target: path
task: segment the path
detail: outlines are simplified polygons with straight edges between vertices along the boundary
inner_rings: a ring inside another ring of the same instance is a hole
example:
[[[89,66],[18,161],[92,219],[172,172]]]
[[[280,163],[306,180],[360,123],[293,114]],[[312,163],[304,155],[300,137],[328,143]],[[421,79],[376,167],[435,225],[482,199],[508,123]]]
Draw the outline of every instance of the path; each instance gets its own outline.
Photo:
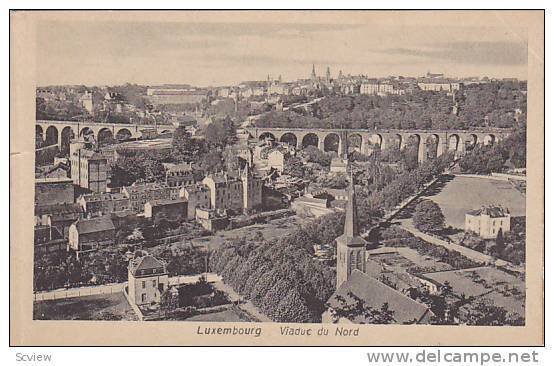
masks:
[[[429,243],[447,248],[447,249],[455,251],[479,263],[488,264],[492,264],[498,267],[502,267],[506,269],[520,273],[524,273],[524,269],[520,266],[516,266],[508,262],[485,254],[467,247],[444,240],[438,237],[427,234],[420,231],[414,227],[410,219],[399,220],[402,227],[406,230]]]
[[[86,296],[104,294],[110,294],[118,292],[122,292],[127,283],[126,281],[122,283],[117,283],[95,286],[89,286],[74,288],[62,289],[58,289],[50,291],[45,291],[34,293],[34,300],[39,301],[60,299]],[[169,284],[172,285],[192,283],[197,282],[202,275],[195,275],[191,276],[177,276],[169,278]],[[216,274],[207,273],[207,282],[214,282],[221,281],[221,277]]]

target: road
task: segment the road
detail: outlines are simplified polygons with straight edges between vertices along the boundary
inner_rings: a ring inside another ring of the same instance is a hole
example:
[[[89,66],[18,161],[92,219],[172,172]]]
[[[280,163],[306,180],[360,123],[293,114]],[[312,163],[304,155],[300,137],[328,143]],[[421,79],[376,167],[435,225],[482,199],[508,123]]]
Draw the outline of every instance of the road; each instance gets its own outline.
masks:
[[[416,229],[413,225],[410,219],[404,219],[399,221],[403,228],[413,234],[413,235],[422,239],[429,243],[447,248],[447,249],[456,251],[476,262],[484,264],[492,264],[498,267],[502,267],[519,273],[524,273],[524,268],[512,264],[504,260],[498,259],[467,247],[444,240],[435,236],[426,234]]]
[[[118,283],[95,286],[89,286],[74,288],[38,292],[34,294],[35,301],[53,300],[58,299],[78,297],[102,294],[109,294],[123,291],[123,288],[126,286],[127,282]],[[192,283],[197,282],[202,275],[196,275],[192,276],[177,276],[169,278],[169,284],[172,285]],[[216,282],[221,281],[221,277],[217,274],[207,273],[207,282]]]

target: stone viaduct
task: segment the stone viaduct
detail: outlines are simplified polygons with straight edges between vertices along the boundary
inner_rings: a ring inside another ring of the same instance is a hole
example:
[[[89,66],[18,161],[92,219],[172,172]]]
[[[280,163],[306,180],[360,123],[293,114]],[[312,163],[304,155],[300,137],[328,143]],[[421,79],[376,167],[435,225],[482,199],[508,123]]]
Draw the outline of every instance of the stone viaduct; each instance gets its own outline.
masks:
[[[277,141],[291,144],[299,149],[312,145],[323,151],[334,151],[341,155],[347,150],[352,151],[357,151],[363,154],[369,154],[375,149],[382,149],[391,148],[401,149],[409,145],[417,145],[418,153],[418,159],[421,163],[433,154],[439,156],[447,151],[454,151],[457,156],[463,155],[468,147],[472,147],[478,144],[494,144],[509,135],[511,131],[504,129],[487,128],[470,130],[389,130],[351,129],[318,129],[296,128],[274,128],[250,127],[245,129],[251,136],[260,140],[270,137]]]
[[[156,128],[157,132],[162,133],[172,132],[177,128],[172,125],[160,125],[156,126],[150,125],[124,124],[84,122],[45,120],[36,120],[36,138],[46,146],[57,144],[61,149],[68,146],[71,139],[78,136],[93,135],[96,140],[101,141],[105,139],[115,139],[121,141],[133,138],[138,138],[142,136],[142,130]]]

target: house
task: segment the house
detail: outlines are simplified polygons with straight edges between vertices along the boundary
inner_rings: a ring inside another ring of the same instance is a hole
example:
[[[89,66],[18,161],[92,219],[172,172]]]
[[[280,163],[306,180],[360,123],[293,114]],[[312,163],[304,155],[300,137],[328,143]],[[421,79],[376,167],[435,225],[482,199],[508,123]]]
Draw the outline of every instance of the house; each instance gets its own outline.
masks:
[[[251,173],[249,165],[246,165],[244,169],[240,171],[236,177],[226,173],[222,173],[210,174],[201,182],[206,185],[210,192],[210,207],[219,210],[230,210],[236,213],[243,212],[250,212],[261,206],[262,202],[262,184],[263,182],[261,178]]]
[[[175,200],[179,198],[179,187],[170,187],[165,184],[155,183],[136,183],[132,185],[122,188],[122,193],[130,200],[130,209],[137,213],[142,213],[144,210],[144,206],[148,201],[159,200],[164,200],[171,199]]]
[[[195,183],[195,176],[193,168],[192,163],[182,163],[178,164],[168,163],[163,163],[165,171],[165,183],[170,187],[181,187],[193,184]]]
[[[472,210],[466,213],[465,220],[465,231],[474,233],[485,239],[494,239],[498,236],[498,232],[501,231],[505,233],[510,231],[510,214],[509,210],[499,206],[487,206],[476,210]]]
[[[95,193],[82,195],[77,199],[77,203],[81,206],[86,215],[90,217],[113,213],[114,212],[125,211],[130,209],[130,201],[124,194],[115,192],[99,192]]]
[[[141,256],[136,257],[129,261],[128,270],[128,299],[133,304],[138,306],[143,305],[159,304],[163,293],[169,288],[168,272],[164,263],[154,257],[143,252]]]
[[[68,242],[59,231],[56,227],[48,226],[44,225],[34,226],[34,254],[46,254],[50,253],[63,251],[67,251],[67,246]]]
[[[226,214],[222,211],[215,210],[211,209],[201,208],[196,208],[196,221],[200,224],[207,230],[214,232],[221,230],[226,229],[229,223],[229,220]]]
[[[187,219],[192,220],[196,218],[196,208],[210,208],[210,193],[209,189],[206,185],[202,184],[196,184],[180,188],[179,197],[187,200]]]
[[[35,207],[41,207],[60,204],[72,204],[74,201],[74,188],[72,180],[67,177],[55,177],[53,178],[43,178],[35,179]]]
[[[161,215],[169,220],[175,221],[176,220],[180,221],[188,218],[187,213],[187,208],[188,204],[187,200],[182,198],[174,199],[157,200],[149,201],[145,203],[144,210],[144,214],[145,218],[149,218],[154,219]]]
[[[99,217],[88,219],[79,219],[69,227],[69,247],[79,254],[85,252],[95,251],[102,247],[110,246],[115,243],[115,227],[110,217],[111,216],[99,216]]]
[[[342,283],[332,296],[328,302],[328,308],[322,315],[322,323],[344,323],[361,324],[369,322],[363,315],[353,313],[349,316],[337,316],[336,310],[346,306],[355,304],[357,298],[361,300],[365,306],[378,310],[386,303],[392,312],[393,323],[400,324],[428,324],[434,315],[430,309],[425,305],[416,301],[359,270],[355,269],[347,281]]]
[[[61,233],[64,238],[67,238],[69,234],[69,227],[84,214],[80,204],[70,203],[62,203],[48,206],[39,206],[35,207],[35,225],[40,226],[45,226],[54,227]]]

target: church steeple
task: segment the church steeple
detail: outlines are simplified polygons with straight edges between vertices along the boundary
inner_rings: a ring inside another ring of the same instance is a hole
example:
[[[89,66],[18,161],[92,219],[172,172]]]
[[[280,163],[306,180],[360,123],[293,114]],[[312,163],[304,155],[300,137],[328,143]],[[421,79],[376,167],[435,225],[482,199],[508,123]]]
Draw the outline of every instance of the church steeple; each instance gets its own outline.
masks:
[[[360,236],[358,222],[357,210],[355,196],[355,191],[352,171],[350,171],[350,179],[348,193],[348,200],[345,215],[344,234],[336,238],[337,268],[336,287],[339,288],[341,284],[348,280],[353,270],[359,270],[365,273],[366,263],[366,246],[367,242]]]
[[[315,70],[315,64],[312,64],[312,70],[310,78],[313,80],[315,80],[317,78]]]
[[[349,185],[348,194],[348,200],[347,204],[345,221],[344,232],[344,236],[349,238],[353,238],[359,236],[357,209],[355,199],[355,190],[353,182],[352,171],[351,172],[350,181]]]

